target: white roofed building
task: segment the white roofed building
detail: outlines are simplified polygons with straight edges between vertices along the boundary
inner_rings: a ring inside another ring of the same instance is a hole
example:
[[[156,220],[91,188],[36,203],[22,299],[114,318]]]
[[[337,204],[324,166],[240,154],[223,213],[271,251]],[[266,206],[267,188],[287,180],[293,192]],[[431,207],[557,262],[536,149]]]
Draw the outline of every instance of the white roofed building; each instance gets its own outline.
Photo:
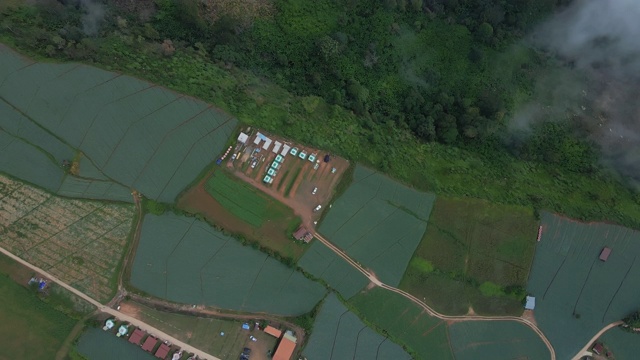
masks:
[[[238,137],[237,139],[238,141],[239,142],[243,144],[247,144],[246,143],[249,137],[248,135],[242,132],[241,132]]]

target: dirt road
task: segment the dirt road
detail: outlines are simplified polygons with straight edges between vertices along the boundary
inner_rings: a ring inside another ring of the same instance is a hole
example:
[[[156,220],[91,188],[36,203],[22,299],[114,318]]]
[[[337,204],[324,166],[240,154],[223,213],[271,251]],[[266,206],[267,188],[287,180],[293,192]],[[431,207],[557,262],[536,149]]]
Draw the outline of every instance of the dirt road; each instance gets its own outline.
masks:
[[[100,311],[114,316],[120,320],[128,322],[133,325],[138,327],[147,332],[153,334],[163,340],[167,340],[187,351],[197,355],[199,358],[213,360],[221,360],[214,356],[208,354],[165,333],[137,319],[104,305],[80,291],[65,283],[46,271],[27,262],[13,254],[5,249],[0,247],[0,252],[4,254],[19,263],[29,268],[61,286],[81,298],[95,306]]]
[[[624,321],[619,321],[609,324],[603,328],[589,340],[586,344],[572,359],[573,360],[578,360],[584,356],[590,356],[592,355],[588,350],[593,343],[601,336],[607,331],[624,323],[622,322]]]
[[[315,232],[314,237],[345,260],[352,266],[368,278],[372,284],[401,295],[415,303],[421,307],[430,315],[443,320],[452,321],[514,321],[522,323],[532,329],[542,340],[550,351],[551,356],[551,360],[556,360],[556,356],[554,348],[544,334],[535,324],[528,320],[520,317],[508,316],[483,316],[475,315],[453,316],[447,316],[439,313],[434,310],[425,303],[414,296],[404,291],[383,283],[374,275],[359,264],[359,263],[352,259],[344,252],[321,235]]]

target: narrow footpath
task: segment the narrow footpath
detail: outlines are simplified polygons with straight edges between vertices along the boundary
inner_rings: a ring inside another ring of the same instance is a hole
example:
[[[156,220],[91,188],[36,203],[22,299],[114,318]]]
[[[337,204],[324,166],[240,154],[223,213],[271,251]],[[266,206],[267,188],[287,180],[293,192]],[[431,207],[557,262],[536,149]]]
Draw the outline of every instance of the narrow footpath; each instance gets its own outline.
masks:
[[[425,303],[414,296],[402,290],[383,283],[343,251],[318,233],[314,232],[314,237],[346,261],[353,267],[365,276],[375,285],[403,296],[420,306],[430,315],[443,320],[454,321],[515,321],[523,324],[531,328],[542,340],[550,351],[551,360],[556,360],[555,350],[550,342],[539,328],[535,324],[528,320],[520,317],[508,316],[483,316],[475,315],[449,316],[438,313]]]

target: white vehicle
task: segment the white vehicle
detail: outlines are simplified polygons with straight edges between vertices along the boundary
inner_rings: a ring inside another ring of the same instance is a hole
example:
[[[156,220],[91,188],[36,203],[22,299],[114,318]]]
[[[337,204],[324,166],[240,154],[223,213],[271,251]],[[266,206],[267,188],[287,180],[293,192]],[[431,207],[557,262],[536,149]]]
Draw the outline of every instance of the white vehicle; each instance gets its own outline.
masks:
[[[314,196],[317,192],[318,188],[316,187],[314,187],[312,193]]]
[[[321,207],[323,206],[319,205],[313,210],[315,212],[321,209]]]

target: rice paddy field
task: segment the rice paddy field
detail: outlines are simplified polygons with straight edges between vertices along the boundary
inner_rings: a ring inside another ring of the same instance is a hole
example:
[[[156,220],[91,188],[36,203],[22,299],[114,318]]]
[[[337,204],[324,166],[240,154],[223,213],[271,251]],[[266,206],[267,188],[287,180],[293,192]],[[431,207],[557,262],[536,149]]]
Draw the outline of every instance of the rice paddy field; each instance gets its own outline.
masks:
[[[84,65],[40,63],[24,58],[5,46],[0,46],[0,149],[14,155],[0,159],[0,170],[18,178],[64,195],[116,200],[124,200],[127,189],[135,188],[148,198],[164,202],[173,202],[179,193],[190,184],[197,175],[221,153],[228,138],[237,124],[236,120],[201,101],[181,95],[134,78]],[[80,169],[80,176],[68,181],[61,166],[63,160],[71,161],[79,151],[85,158],[81,165],[91,164],[87,170]]]
[[[365,167],[358,165],[355,170],[353,182],[341,197],[335,201],[319,227],[319,232],[342,249],[353,258],[374,272],[381,281],[393,286],[398,286],[409,261],[424,234],[435,197],[433,194],[418,192]],[[310,251],[303,257],[317,257],[319,253]],[[306,260],[314,263],[315,258]]]
[[[640,342],[637,340],[639,335],[623,331],[619,328],[612,328],[600,337],[599,341],[605,344],[605,346],[613,353],[615,360],[630,360],[637,359],[640,352]]]
[[[312,335],[303,351],[303,355],[309,359],[342,359],[381,360],[392,359],[396,360],[411,359],[411,356],[398,345],[374,331],[362,322],[356,315],[349,311],[338,299],[335,294],[331,294],[325,300],[316,318]]]
[[[547,213],[542,213],[543,233],[537,247],[527,289],[536,299],[535,317],[539,326],[545,333],[554,346],[559,360],[572,356],[595,334],[606,325],[623,318],[638,309],[638,287],[640,283],[640,263],[637,259],[637,255],[640,251],[640,232],[623,227],[600,223],[581,223]],[[611,254],[606,262],[600,261],[599,256],[604,246],[611,248]]]
[[[450,345],[447,323],[439,319],[430,316],[414,303],[400,295],[375,286],[375,288],[362,292],[350,299],[349,303],[357,314],[368,323],[387,332],[390,339],[404,345],[418,359],[437,359],[441,360],[454,359]]]
[[[94,360],[107,360],[120,359],[143,360],[152,360],[156,359],[153,355],[141,349],[141,347],[130,343],[124,338],[118,338],[113,333],[97,328],[88,328],[80,337],[76,346],[76,351],[87,359]]]
[[[212,318],[204,318],[160,311],[156,310],[135,302],[129,301],[121,303],[121,311],[133,316],[158,329],[186,343],[224,360],[236,360],[244,347],[250,342],[248,338],[249,334],[259,338],[259,342],[268,342],[267,349],[275,346],[276,339],[265,334],[261,331],[251,331],[242,329],[243,322],[236,320],[232,320]]]
[[[423,239],[413,256],[401,283],[400,288],[422,299],[439,312],[451,315],[462,315],[467,313],[471,306],[476,313],[491,315],[519,315],[523,312],[520,296],[510,295],[504,290],[513,287],[525,288],[533,259],[538,229],[538,224],[531,209],[522,207],[493,204],[483,200],[467,199],[450,199],[439,197],[436,201]]]
[[[116,270],[122,258],[123,253],[132,225],[134,210],[132,205],[118,204],[84,200],[73,200],[57,197],[37,188],[0,175],[0,245],[18,256],[47,271],[99,301],[108,301],[115,291]]]
[[[180,303],[208,305],[230,310],[253,312],[263,312],[288,316],[295,316],[309,312],[324,296],[327,291],[319,283],[309,280],[300,272],[288,267],[259,251],[247,246],[243,246],[236,240],[214,229],[204,222],[191,218],[183,217],[172,214],[166,214],[161,216],[145,215],[142,231],[132,268],[130,281],[133,286],[149,294]]]
[[[323,244],[315,240],[297,265],[310,274],[325,281],[330,287],[339,293],[345,298],[350,298],[364,288],[370,282],[367,278],[339,256]]]
[[[537,360],[550,359],[549,351],[544,343],[536,333],[525,325],[511,321],[468,321],[454,323],[449,328],[452,349],[456,360],[487,360],[504,359]]]

